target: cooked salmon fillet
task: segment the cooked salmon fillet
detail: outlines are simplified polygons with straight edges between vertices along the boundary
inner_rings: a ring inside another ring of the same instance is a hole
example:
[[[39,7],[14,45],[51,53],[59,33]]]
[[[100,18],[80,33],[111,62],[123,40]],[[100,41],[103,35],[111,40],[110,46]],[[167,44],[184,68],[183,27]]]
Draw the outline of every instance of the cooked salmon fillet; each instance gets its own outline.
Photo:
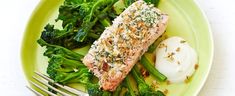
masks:
[[[83,62],[94,74],[94,75],[98,77],[100,86],[103,90],[114,91],[116,88],[122,81],[130,71],[135,64],[137,63],[140,58],[147,50],[150,45],[164,32],[166,28],[166,24],[168,20],[168,16],[152,5],[149,5],[143,1],[136,1],[131,5],[122,13],[116,18],[114,20],[112,25],[106,28],[98,40],[95,41],[89,50],[88,54],[84,57]]]

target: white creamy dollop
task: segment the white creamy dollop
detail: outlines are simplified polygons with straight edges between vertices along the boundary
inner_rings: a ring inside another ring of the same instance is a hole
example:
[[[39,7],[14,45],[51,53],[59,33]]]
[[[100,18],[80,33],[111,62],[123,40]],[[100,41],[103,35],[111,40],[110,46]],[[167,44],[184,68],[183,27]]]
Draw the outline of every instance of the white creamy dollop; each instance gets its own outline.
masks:
[[[183,38],[179,37],[171,37],[161,42],[158,46],[156,50],[156,56],[155,67],[163,74],[167,77],[170,82],[176,83],[183,82],[194,73],[195,69],[195,64],[197,64],[198,60],[197,55],[194,49],[191,47],[189,45]]]

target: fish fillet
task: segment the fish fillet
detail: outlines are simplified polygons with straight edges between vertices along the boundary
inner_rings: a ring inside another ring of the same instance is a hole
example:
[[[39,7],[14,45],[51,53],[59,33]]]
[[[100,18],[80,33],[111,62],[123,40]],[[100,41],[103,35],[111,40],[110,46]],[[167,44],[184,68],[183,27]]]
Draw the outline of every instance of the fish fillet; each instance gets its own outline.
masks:
[[[142,55],[146,52],[148,48],[165,30],[168,19],[168,15],[163,13],[158,9],[152,5],[149,5],[143,1],[136,1],[131,5],[122,13],[118,17],[114,19],[113,24],[105,29],[99,39],[94,42],[89,50],[88,54],[84,57],[83,62],[94,74],[94,75],[98,77],[100,86],[103,90],[114,91],[116,88],[122,81],[130,71],[132,68],[138,61]]]

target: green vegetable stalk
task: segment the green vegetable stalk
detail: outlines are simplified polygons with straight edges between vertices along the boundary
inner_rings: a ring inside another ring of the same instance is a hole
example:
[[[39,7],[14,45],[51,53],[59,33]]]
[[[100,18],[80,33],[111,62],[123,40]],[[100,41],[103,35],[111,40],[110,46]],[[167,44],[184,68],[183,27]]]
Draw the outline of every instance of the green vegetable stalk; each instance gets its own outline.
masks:
[[[120,96],[120,94],[122,90],[123,84],[119,85],[115,91],[116,92],[113,92],[112,96]]]
[[[37,40],[38,44],[43,47],[44,46],[46,46],[47,50],[44,52],[44,56],[48,56],[46,57],[51,58],[52,56],[52,55],[56,54],[56,55],[58,54],[64,57],[69,59],[76,60],[80,61],[84,56],[79,54],[80,53],[76,53],[72,51],[61,46],[49,44],[42,39],[38,39],[40,40]]]
[[[124,82],[124,83],[128,90],[125,94],[125,95],[132,96],[136,96],[136,94],[135,94],[130,82],[131,81],[130,78],[130,74],[128,74],[125,79]]]
[[[154,64],[150,64],[152,63],[147,59],[148,58],[144,55],[142,56],[140,61],[143,66],[153,75],[160,81],[164,81],[168,78],[167,77],[160,73],[154,66]]]
[[[138,69],[137,66],[133,66],[135,67],[131,70],[131,73],[133,76],[137,83],[140,96],[165,96],[164,93],[163,93],[160,91],[156,91],[150,88],[150,86],[145,83],[144,79]]]

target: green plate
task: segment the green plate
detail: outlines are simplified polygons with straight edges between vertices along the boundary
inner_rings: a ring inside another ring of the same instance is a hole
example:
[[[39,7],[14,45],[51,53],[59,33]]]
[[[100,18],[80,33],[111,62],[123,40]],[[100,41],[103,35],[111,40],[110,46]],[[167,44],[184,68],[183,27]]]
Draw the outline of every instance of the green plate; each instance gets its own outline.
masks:
[[[196,96],[199,92],[205,82],[209,72],[212,64],[213,52],[213,43],[211,31],[207,20],[204,14],[193,0],[161,0],[159,7],[163,12],[168,13],[170,17],[168,26],[165,34],[168,36],[178,36],[182,37],[187,40],[192,47],[197,51],[199,58],[199,67],[193,76],[190,82],[186,84],[187,83],[175,84],[169,84],[171,85],[161,84],[160,89],[164,91],[166,88],[168,91],[168,96]],[[22,45],[22,64],[27,80],[31,80],[35,70],[44,73],[46,72],[47,62],[47,58],[43,56],[44,49],[39,46],[36,41],[39,37],[44,26],[48,23],[53,23],[58,13],[58,8],[63,2],[63,0],[41,0],[41,1],[33,13],[29,21],[25,31],[24,39]],[[81,85],[76,85],[79,86]]]

